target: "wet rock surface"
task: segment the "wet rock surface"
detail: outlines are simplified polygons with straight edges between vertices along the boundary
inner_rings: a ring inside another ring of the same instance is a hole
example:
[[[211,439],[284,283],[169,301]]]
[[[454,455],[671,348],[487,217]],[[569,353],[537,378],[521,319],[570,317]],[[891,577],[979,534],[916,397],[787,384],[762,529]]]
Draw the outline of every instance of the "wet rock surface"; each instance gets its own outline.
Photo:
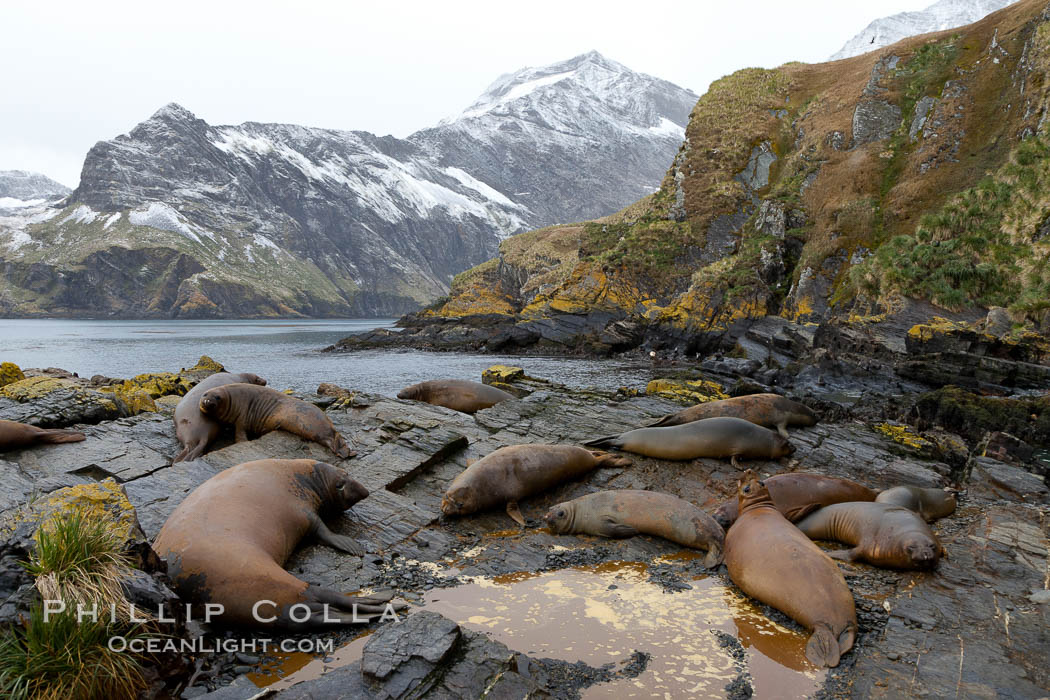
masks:
[[[288,570],[304,581],[347,591],[390,588],[409,603],[421,603],[428,592],[482,577],[598,566],[616,561],[646,564],[650,581],[671,597],[691,590],[705,573],[731,587],[725,568],[706,573],[695,560],[667,558],[681,549],[651,536],[619,540],[551,535],[538,520],[551,505],[609,488],[644,488],[674,493],[710,512],[733,493],[739,473],[728,462],[706,459],[675,463],[635,456],[633,467],[600,470],[522,502],[530,526],[519,529],[502,510],[451,520],[440,517],[439,503],[446,486],[469,463],[502,446],[532,442],[576,442],[642,425],[681,407],[670,400],[565,387],[510,372],[492,376],[515,387],[520,396],[470,416],[432,405],[358,393],[314,397],[359,455],[341,462],[324,447],[278,431],[238,445],[226,440],[201,459],[169,466],[178,449],[169,413],[148,413],[86,426],[87,443],[47,446],[5,454],[2,466],[10,476],[1,507],[8,512],[28,494],[111,477],[122,484],[148,538],[154,537],[170,513],[192,489],[224,468],[252,459],[309,457],[337,464],[369,488],[372,495],[330,523],[332,530],[366,544],[367,554],[356,558],[306,540],[287,563]],[[863,564],[841,565],[856,599],[861,628],[857,646],[824,680],[824,692],[832,696],[878,697],[1039,696],[1049,684],[1050,646],[1046,642],[1050,501],[1044,480],[1027,465],[1011,465],[978,454],[978,440],[929,425],[908,428],[933,448],[877,427],[906,413],[917,398],[866,395],[846,401],[826,393],[809,400],[825,419],[815,427],[790,431],[797,451],[790,460],[747,463],[764,475],[800,470],[852,478],[878,490],[903,483],[960,488],[958,512],[932,525],[948,553],[933,573],[885,571]],[[618,681],[644,670],[645,660],[619,659],[616,669],[530,658],[473,629],[424,611],[410,613],[401,623],[377,624],[359,659],[279,692],[281,697],[347,697],[402,697],[428,684],[427,697],[475,697],[487,687],[499,697],[571,697],[588,683]],[[214,697],[250,697],[260,690],[243,675],[258,665],[215,653],[184,698],[211,692]],[[752,362],[709,358],[705,370],[725,385],[745,381],[774,389]],[[748,668],[739,664],[729,695],[744,698],[752,686]],[[766,616],[790,630],[799,627],[777,612],[763,606]],[[361,631],[356,628],[317,636],[346,642]],[[10,575],[8,594],[12,599],[23,582]],[[720,645],[731,665],[735,659],[732,641]],[[144,599],[164,593],[144,585]]]

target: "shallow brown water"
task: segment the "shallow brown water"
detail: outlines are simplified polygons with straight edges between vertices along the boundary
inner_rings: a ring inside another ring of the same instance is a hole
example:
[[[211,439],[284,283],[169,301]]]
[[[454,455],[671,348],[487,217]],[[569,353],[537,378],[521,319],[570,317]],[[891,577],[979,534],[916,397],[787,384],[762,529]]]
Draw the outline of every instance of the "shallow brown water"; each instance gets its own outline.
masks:
[[[728,651],[720,647],[714,629],[736,636],[744,647],[756,697],[804,697],[814,694],[824,681],[825,671],[814,669],[804,656],[806,635],[784,628],[765,617],[745,596],[712,577],[700,576],[691,582],[693,589],[670,594],[648,580],[647,565],[636,562],[612,562],[593,567],[574,568],[544,573],[522,572],[489,578],[476,578],[460,587],[429,590],[424,597],[424,609],[432,610],[531,656],[585,662],[595,667],[626,660],[635,649],[653,655],[645,672],[636,678],[598,685],[583,691],[586,699],[608,698],[725,697],[725,686],[739,674]],[[318,660],[305,664],[294,654],[283,663],[285,672],[298,663],[302,667],[282,680],[280,688],[358,659],[367,638],[362,637],[341,648],[328,664]],[[253,676],[259,686],[274,682],[276,676]]]

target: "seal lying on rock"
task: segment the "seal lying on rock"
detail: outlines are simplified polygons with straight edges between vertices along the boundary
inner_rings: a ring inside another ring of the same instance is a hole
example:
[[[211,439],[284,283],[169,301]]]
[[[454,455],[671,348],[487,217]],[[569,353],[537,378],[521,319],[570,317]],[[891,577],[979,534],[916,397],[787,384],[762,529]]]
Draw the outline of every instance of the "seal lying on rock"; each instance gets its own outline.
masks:
[[[571,480],[597,468],[630,466],[631,460],[621,456],[591,451],[571,445],[526,444],[500,448],[469,466],[452,481],[443,498],[441,508],[444,515],[464,515],[505,505],[509,516],[524,527],[525,521],[517,504],[520,500],[563,482]]]
[[[299,631],[334,624],[362,623],[383,612],[390,596],[354,597],[301,581],[282,568],[302,537],[313,534],[320,542],[353,555],[363,554],[363,548],[348,537],[333,533],[324,523],[320,514],[342,512],[368,495],[367,489],[335,466],[312,460],[270,460],[252,461],[224,470],[198,487],[172,512],[152,547],[166,562],[176,593],[195,603],[216,603],[224,606],[221,623],[256,627],[276,627]],[[325,604],[347,611],[356,611],[356,615],[325,608]]]
[[[865,502],[861,503],[839,503],[818,510],[797,523],[798,529],[811,539],[832,540],[855,546],[851,549],[830,552],[828,556],[845,561],[864,561],[880,567],[900,569],[929,569],[936,566],[943,552],[943,547],[920,515],[908,509],[884,503]]]
[[[312,404],[263,386],[239,383],[226,385],[206,390],[199,401],[200,411],[208,417],[234,425],[236,442],[245,441],[249,434],[260,435],[276,430],[283,430],[326,446],[344,460],[355,455],[335,428],[325,413]]]
[[[877,492],[856,482],[847,479],[808,473],[788,473],[769,477],[763,480],[777,509],[791,522],[796,522],[820,507],[843,502],[875,500]],[[736,519],[738,514],[738,499],[734,497],[723,503],[714,513],[714,519],[724,528],[728,529]]]
[[[548,511],[543,519],[555,534],[588,534],[615,538],[646,534],[662,537],[683,546],[708,551],[703,565],[711,569],[722,562],[724,542],[724,531],[711,517],[691,503],[669,494],[649,491],[624,489],[593,493],[555,506]]]
[[[85,434],[81,432],[55,429],[46,429],[35,426],[8,420],[0,420],[0,451],[4,451],[31,446],[37,444],[52,444],[78,442],[86,439]]]
[[[177,404],[174,414],[174,420],[177,438],[183,446],[182,451],[174,458],[173,463],[196,459],[204,453],[208,446],[221,432],[221,423],[213,418],[202,413],[199,406],[201,396],[210,389],[220,386],[236,383],[245,383],[265,386],[267,381],[251,373],[232,373],[220,372],[208,376],[190,390]]]
[[[603,437],[582,443],[590,447],[607,448],[611,447],[651,457],[673,460],[689,460],[702,457],[731,458],[733,465],[738,467],[737,457],[773,459],[794,453],[795,448],[788,440],[774,432],[749,421],[733,417],[714,417],[670,427],[656,427],[636,429],[617,435]]]
[[[835,667],[841,656],[853,646],[857,629],[857,621],[853,597],[838,566],[780,513],[774,505],[767,488],[748,469],[738,491],[740,516],[727,533],[725,541],[725,560],[731,580],[748,595],[783,612],[812,632],[806,647],[806,658],[819,667]]]
[[[397,394],[397,398],[415,400],[441,406],[465,413],[472,414],[502,401],[515,398],[512,394],[479,382],[449,379],[451,380],[431,380],[415,384],[404,389]]]
[[[899,486],[880,492],[875,499],[876,502],[900,506],[918,513],[929,523],[952,514],[956,508],[956,499],[953,492],[935,488],[925,488],[913,486]]]
[[[707,418],[724,416],[740,418],[764,427],[777,429],[783,437],[788,438],[786,426],[814,426],[818,420],[816,414],[803,404],[779,395],[766,393],[742,396],[699,404],[668,415],[651,424],[650,427],[675,426]]]

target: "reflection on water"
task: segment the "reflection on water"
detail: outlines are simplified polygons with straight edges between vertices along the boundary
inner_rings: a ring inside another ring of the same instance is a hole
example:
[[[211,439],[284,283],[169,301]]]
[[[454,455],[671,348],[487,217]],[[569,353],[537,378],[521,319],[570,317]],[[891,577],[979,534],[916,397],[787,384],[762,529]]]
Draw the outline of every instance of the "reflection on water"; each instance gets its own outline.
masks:
[[[439,613],[468,628],[480,631],[516,650],[535,657],[582,661],[596,667],[624,660],[636,650],[651,654],[649,665],[642,675],[585,689],[584,698],[723,698],[726,686],[739,675],[730,654],[719,645],[715,629],[737,637],[744,646],[756,697],[805,697],[818,691],[826,672],[814,669],[804,657],[806,636],[771,622],[740,593],[725,587],[718,578],[699,576],[692,583],[693,589],[671,594],[648,580],[648,566],[637,562],[615,562],[543,573],[522,572],[490,578],[477,578],[459,587],[427,591],[423,607]],[[308,667],[281,682],[288,685],[340,664],[315,661],[312,672]],[[359,659],[364,640],[360,639],[338,652],[343,664]],[[257,685],[273,679],[255,677]],[[353,653],[343,652],[353,646]]]
[[[522,365],[529,374],[574,386],[592,386],[613,389],[623,386],[642,388],[652,377],[648,363],[640,361],[518,357],[499,355],[376,350],[345,354],[327,354],[319,351],[348,335],[391,325],[394,319],[351,319],[347,320],[272,321],[92,321],[70,320],[0,320],[0,361],[11,361],[22,367],[58,367],[89,377],[96,374],[122,378],[149,371],[173,371],[194,365],[201,355],[209,355],[234,372],[250,371],[266,378],[275,388],[314,392],[320,382],[331,382],[360,391],[393,395],[408,385],[429,378],[454,378],[479,380],[483,370],[496,363]]]

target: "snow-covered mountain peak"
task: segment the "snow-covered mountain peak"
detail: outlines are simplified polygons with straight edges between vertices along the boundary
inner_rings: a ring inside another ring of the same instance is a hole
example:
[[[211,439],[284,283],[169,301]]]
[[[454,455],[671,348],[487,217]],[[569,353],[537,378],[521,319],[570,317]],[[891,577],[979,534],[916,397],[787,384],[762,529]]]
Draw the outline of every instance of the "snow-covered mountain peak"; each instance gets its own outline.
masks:
[[[1017,0],[941,0],[921,11],[900,13],[875,20],[862,31],[844,44],[840,50],[831,56],[828,60],[838,60],[866,53],[890,45],[907,37],[959,27],[975,22],[990,14],[1011,4]]]

